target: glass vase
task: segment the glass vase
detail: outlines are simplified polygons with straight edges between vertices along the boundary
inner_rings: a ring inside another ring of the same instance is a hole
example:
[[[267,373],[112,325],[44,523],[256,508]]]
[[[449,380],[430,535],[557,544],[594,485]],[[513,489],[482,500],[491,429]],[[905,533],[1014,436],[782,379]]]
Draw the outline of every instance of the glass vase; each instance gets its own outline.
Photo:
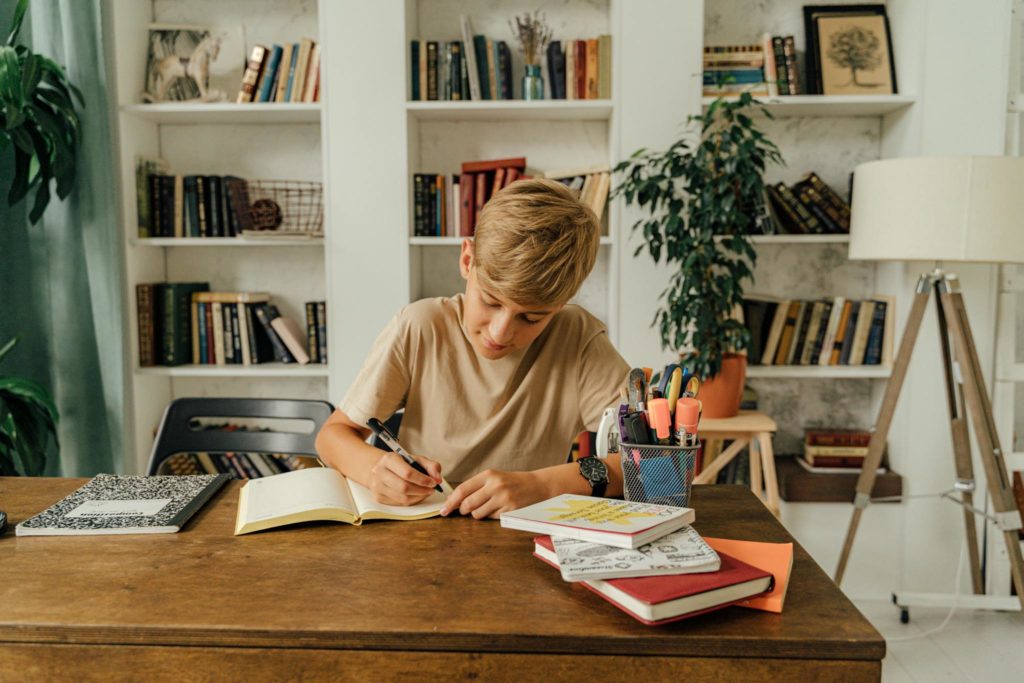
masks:
[[[525,65],[525,73],[522,79],[522,99],[527,100],[544,100],[544,84],[540,66],[538,65]]]

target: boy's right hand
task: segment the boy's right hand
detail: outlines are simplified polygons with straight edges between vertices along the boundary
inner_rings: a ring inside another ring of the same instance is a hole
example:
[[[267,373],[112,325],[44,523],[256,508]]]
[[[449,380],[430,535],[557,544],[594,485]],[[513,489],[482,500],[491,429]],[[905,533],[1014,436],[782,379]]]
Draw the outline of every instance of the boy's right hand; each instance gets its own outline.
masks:
[[[430,476],[425,475],[409,466],[402,457],[393,452],[388,452],[381,457],[371,470],[370,489],[377,502],[390,505],[407,506],[421,502],[434,492],[434,486],[441,482],[441,465],[437,462],[424,457],[413,456],[427,471]]]

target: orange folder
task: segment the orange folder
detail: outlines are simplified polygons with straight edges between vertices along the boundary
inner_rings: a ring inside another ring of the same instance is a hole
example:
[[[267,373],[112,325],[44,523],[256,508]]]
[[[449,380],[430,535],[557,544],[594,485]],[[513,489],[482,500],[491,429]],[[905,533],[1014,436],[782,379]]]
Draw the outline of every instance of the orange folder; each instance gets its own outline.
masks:
[[[712,538],[705,537],[704,540],[714,549],[738,559],[773,575],[775,580],[773,590],[768,594],[746,600],[736,604],[745,607],[781,614],[789,582],[793,559],[793,543],[771,543]]]

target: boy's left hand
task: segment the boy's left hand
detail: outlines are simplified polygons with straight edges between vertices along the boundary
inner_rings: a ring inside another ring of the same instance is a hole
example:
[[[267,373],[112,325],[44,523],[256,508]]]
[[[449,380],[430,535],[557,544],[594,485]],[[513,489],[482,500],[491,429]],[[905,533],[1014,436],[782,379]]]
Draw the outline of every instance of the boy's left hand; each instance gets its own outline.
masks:
[[[543,481],[535,472],[510,472],[494,470],[487,470],[476,475],[459,485],[448,498],[440,513],[443,517],[457,510],[464,515],[472,515],[475,519],[496,518],[503,512],[514,510],[550,497]]]

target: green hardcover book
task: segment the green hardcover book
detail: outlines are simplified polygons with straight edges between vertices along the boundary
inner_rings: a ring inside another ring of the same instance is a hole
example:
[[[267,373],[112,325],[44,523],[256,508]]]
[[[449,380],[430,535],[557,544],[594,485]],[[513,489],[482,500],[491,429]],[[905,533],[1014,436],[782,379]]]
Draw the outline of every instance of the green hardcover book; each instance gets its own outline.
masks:
[[[162,288],[163,302],[163,315],[161,365],[173,366],[191,363],[191,297],[194,292],[209,291],[209,282],[192,282],[190,283],[164,283]]]

